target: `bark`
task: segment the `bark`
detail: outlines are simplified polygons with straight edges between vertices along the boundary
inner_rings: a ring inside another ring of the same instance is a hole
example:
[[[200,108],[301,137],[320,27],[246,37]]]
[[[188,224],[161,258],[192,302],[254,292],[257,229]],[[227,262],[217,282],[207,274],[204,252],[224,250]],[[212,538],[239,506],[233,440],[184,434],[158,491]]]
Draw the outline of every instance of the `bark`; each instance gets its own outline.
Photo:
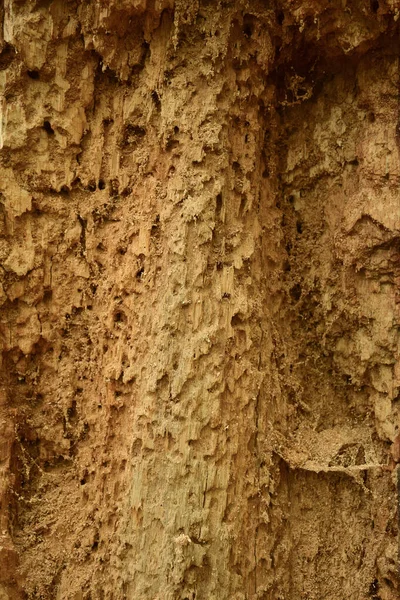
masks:
[[[399,345],[400,306],[399,7],[396,0],[287,0],[265,1],[99,0],[3,0],[0,66],[2,102],[0,169],[1,352],[0,421],[0,599],[106,600],[395,600],[399,593],[397,542],[400,380]]]

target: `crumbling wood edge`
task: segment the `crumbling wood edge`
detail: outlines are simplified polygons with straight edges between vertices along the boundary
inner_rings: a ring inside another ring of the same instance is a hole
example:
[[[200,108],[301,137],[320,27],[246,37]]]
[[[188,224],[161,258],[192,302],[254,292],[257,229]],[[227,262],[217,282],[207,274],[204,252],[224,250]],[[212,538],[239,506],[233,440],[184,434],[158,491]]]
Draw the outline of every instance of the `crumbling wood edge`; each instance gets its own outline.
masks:
[[[272,452],[278,456],[291,470],[300,470],[317,473],[340,473],[352,478],[356,483],[360,485],[365,492],[371,494],[372,492],[365,486],[361,476],[363,472],[375,469],[380,469],[385,471],[392,472],[394,467],[389,464],[371,463],[367,463],[359,465],[352,465],[348,467],[339,466],[330,466],[308,460],[302,463],[294,463],[286,457],[280,452],[275,449]],[[397,471],[397,479],[398,503],[400,507],[400,474],[398,469]],[[399,569],[400,567],[400,538],[399,540]],[[399,518],[399,525],[400,523],[400,516]]]

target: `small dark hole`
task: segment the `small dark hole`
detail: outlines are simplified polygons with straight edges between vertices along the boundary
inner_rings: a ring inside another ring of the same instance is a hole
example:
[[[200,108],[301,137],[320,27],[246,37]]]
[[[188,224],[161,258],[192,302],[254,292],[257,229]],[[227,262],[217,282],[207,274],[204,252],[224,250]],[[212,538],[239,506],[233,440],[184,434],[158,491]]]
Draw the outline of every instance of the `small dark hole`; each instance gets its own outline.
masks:
[[[392,581],[391,580],[387,578],[383,578],[383,582],[392,590],[394,589],[394,585]]]
[[[216,210],[217,214],[221,214],[220,213],[222,209],[222,195],[223,194],[219,193],[216,198]]]
[[[371,595],[376,594],[379,590],[379,583],[377,579],[375,578],[371,583],[369,589],[369,594]]]
[[[224,292],[222,296],[223,299],[229,299],[231,298],[231,294],[227,292]]]
[[[30,78],[34,80],[38,80],[40,77],[39,71],[35,70],[29,70],[28,69],[27,74]]]
[[[174,149],[178,146],[179,146],[179,141],[172,138],[169,138],[166,143],[165,148],[168,151],[170,151]]]
[[[276,14],[276,19],[278,24],[281,25],[283,24],[285,16],[284,17],[284,12],[282,10],[278,10]]]
[[[133,125],[132,123],[128,123],[125,128],[122,142],[122,146],[126,147],[127,146],[132,145],[135,147],[139,142],[146,134],[146,130],[142,127],[137,125]]]
[[[178,126],[176,126],[175,125],[174,130],[175,135],[176,135],[178,134],[180,130]]]
[[[293,103],[294,101],[293,91],[289,89],[287,89],[286,92],[286,99],[288,103]]]
[[[371,0],[370,4],[372,12],[377,13],[379,9],[379,1],[377,0]]]
[[[86,483],[86,479],[84,478],[83,477],[80,481],[81,486],[82,485],[85,485]]]
[[[219,260],[216,264],[216,268],[219,272],[220,271],[223,269],[223,263],[220,261]]]
[[[243,18],[243,26],[242,30],[245,37],[249,38],[253,35],[254,29],[255,16],[251,14],[245,14]]]
[[[238,171],[240,168],[240,163],[236,161],[235,160],[232,164],[233,169],[236,171]]]
[[[113,198],[118,196],[119,192],[119,183],[118,179],[113,179],[115,180],[110,181],[110,194]]]
[[[132,188],[128,186],[121,192],[121,196],[124,197],[126,197],[130,195],[132,192]]]
[[[263,172],[262,173],[262,178],[266,179],[267,178],[270,176],[270,172],[268,168],[265,168]]]
[[[296,229],[299,234],[302,234],[303,230],[303,226],[301,221],[297,221],[296,224]]]
[[[97,550],[98,548],[99,543],[98,541],[94,541],[94,543],[92,545],[92,550]]]
[[[63,185],[60,190],[63,195],[69,195],[70,190],[68,186],[67,185]]]
[[[45,120],[43,124],[43,127],[46,132],[50,135],[54,135],[54,130],[51,125],[49,121],[47,120]]]
[[[151,234],[154,235],[158,232],[159,229],[160,217],[161,216],[157,215],[152,225],[151,230]]]
[[[95,192],[97,188],[95,181],[91,180],[93,181],[90,181],[87,187],[87,189],[91,192]]]
[[[102,179],[100,179],[98,183],[98,187],[100,190],[104,190],[106,186],[105,181]]]
[[[137,271],[136,275],[136,279],[141,280],[144,273],[144,267],[142,267]]]
[[[151,93],[151,97],[153,102],[155,106],[158,111],[161,109],[161,102],[158,94],[157,91],[153,90]]]
[[[375,116],[374,111],[373,113],[372,111],[368,113],[368,120],[370,123],[374,123],[376,119]]]
[[[124,320],[124,316],[123,313],[119,312],[116,312],[114,316],[114,322],[122,322]]]
[[[292,299],[296,302],[298,302],[301,296],[302,290],[300,284],[295,284],[290,290],[290,292],[289,292]]]
[[[240,315],[238,313],[234,315],[233,315],[231,319],[231,323],[232,327],[238,326],[242,324],[243,322],[243,321]]]
[[[283,265],[283,270],[286,272],[290,272],[291,270],[291,266],[289,262],[290,261],[285,261]]]
[[[302,96],[306,95],[307,91],[306,89],[302,88],[298,88],[296,94],[299,97],[304,97]]]
[[[291,196],[288,196],[288,202],[291,204],[293,204],[295,199],[293,195],[289,195]]]
[[[249,24],[245,24],[243,28],[243,32],[245,36],[246,37],[248,38],[252,36],[253,31],[251,26]]]
[[[73,400],[71,405],[67,410],[67,414],[69,421],[77,416],[77,404],[75,400]]]
[[[0,53],[0,70],[5,70],[12,62],[16,56],[17,54],[16,49],[11,44],[7,43],[5,43],[1,52]]]

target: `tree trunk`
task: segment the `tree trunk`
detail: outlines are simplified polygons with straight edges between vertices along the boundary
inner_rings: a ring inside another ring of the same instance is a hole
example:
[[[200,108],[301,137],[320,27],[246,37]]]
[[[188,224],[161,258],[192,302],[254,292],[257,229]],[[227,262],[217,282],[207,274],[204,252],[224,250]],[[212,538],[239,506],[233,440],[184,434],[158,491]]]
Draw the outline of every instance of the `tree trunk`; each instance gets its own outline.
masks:
[[[399,8],[395,0],[288,0],[266,1],[100,0],[4,0],[0,63],[2,102],[0,169],[1,234],[0,541],[0,598],[76,600],[396,600],[399,596],[397,538],[400,384],[399,342],[400,310],[400,183]]]

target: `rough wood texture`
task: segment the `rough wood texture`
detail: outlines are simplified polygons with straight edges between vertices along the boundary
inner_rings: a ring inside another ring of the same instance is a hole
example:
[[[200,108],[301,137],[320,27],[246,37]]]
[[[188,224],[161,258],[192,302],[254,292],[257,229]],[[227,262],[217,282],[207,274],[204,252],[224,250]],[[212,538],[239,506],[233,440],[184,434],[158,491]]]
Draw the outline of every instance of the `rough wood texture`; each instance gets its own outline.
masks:
[[[278,2],[138,0],[4,0],[0,63],[2,102],[0,169],[1,228],[0,251],[1,346],[2,350],[0,401],[0,599],[126,600],[394,600],[398,598],[396,465],[399,460],[400,363],[399,358],[400,293],[399,8],[395,0],[282,0]]]

